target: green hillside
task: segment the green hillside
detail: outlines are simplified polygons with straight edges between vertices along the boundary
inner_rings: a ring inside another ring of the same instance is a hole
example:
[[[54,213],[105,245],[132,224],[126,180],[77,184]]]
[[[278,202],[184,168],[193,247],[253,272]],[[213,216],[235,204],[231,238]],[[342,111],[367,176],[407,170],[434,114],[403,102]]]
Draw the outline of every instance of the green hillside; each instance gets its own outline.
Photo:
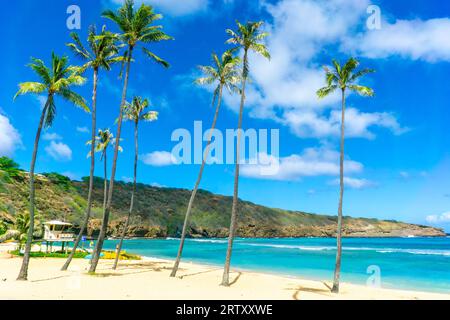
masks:
[[[254,204],[250,202],[241,201],[239,207],[238,236],[247,237],[289,237],[312,236],[334,236],[336,225],[336,217],[330,216],[274,209]],[[128,236],[145,237],[156,237],[177,236],[181,230],[186,208],[190,194],[189,190],[170,188],[160,188],[139,184],[135,204],[135,210]],[[81,181],[72,181],[66,177],[52,173],[37,176],[36,203],[39,219],[43,221],[51,219],[64,219],[77,225],[81,222],[85,212],[87,188],[87,178]],[[200,189],[193,209],[192,227],[188,234],[193,237],[226,237],[230,217],[232,198],[214,194]],[[369,237],[380,236],[440,236],[445,235],[442,230],[425,226],[414,225],[393,221],[382,221],[374,219],[354,218],[346,217],[344,221],[344,235],[349,236],[365,236]],[[0,219],[8,223],[14,221],[15,214],[28,210],[28,180],[27,173],[18,170],[0,169]],[[114,192],[113,209],[108,234],[112,236],[117,236],[123,225],[129,205],[132,184],[118,182]],[[94,235],[98,232],[102,212],[103,194],[103,179],[95,178],[93,218],[89,226],[89,234]]]

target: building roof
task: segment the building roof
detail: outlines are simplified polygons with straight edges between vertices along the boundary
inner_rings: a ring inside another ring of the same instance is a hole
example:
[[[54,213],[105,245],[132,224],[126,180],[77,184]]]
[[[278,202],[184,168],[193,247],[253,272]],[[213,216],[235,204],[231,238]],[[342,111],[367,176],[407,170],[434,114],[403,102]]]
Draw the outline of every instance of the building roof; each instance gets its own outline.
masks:
[[[43,224],[50,225],[63,225],[70,226],[73,224],[69,223],[56,220],[50,220],[52,221],[48,221]]]

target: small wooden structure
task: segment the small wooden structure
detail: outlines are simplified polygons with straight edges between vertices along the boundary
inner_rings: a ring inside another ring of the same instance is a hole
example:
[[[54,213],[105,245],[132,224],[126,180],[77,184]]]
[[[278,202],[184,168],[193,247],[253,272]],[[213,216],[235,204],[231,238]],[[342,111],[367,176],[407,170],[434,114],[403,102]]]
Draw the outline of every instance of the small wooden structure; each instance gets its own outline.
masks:
[[[74,241],[75,235],[70,229],[72,224],[56,220],[52,220],[44,223],[44,239],[46,242],[47,253],[49,244],[52,249],[53,242],[62,242],[62,249],[64,251],[65,243]]]

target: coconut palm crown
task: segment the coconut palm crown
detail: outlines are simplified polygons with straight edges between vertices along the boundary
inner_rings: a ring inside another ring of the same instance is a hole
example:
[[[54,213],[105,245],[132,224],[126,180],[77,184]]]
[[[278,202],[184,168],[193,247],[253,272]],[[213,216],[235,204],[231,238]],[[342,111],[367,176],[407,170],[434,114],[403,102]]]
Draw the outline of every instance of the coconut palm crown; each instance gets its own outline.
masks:
[[[225,87],[230,93],[240,93],[240,90],[238,86],[241,80],[241,76],[237,67],[241,61],[239,57],[234,57],[231,51],[225,51],[220,58],[216,53],[211,54],[212,65],[206,66],[198,66],[198,69],[203,73],[202,77],[197,78],[194,82],[199,85],[212,85],[218,83],[214,90],[214,95],[213,104],[219,93],[221,87]]]
[[[119,40],[119,35],[106,30],[106,26],[103,26],[101,32],[97,34],[96,26],[90,25],[87,39],[88,49],[84,46],[76,32],[72,32],[70,35],[74,42],[72,43],[67,43],[67,45],[77,57],[81,58],[85,63],[82,68],[86,69],[90,68],[97,69],[102,68],[108,71],[111,69],[111,64],[123,61],[123,57],[117,55],[122,45],[117,45],[117,41]]]
[[[158,111],[145,111],[149,106],[149,100],[141,98],[142,97],[135,96],[131,103],[126,103],[124,110],[124,120],[134,121],[132,122],[137,123],[140,121],[153,121],[157,120],[158,116]]]
[[[333,68],[324,67],[326,76],[326,86],[318,90],[317,94],[319,98],[323,98],[329,95],[338,89],[344,90],[348,89],[361,95],[370,97],[374,95],[374,91],[369,87],[357,84],[357,80],[365,75],[375,72],[373,69],[363,69],[355,72],[355,70],[359,65],[359,61],[354,58],[350,58],[343,67],[337,60],[333,59]]]
[[[86,80],[81,74],[82,68],[75,66],[68,65],[68,56],[59,57],[54,53],[52,53],[51,64],[51,68],[47,67],[42,60],[35,58],[31,58],[32,62],[28,65],[39,77],[42,82],[24,82],[19,84],[19,89],[14,98],[15,99],[20,95],[31,93],[39,95],[45,93],[47,94],[47,101],[44,107],[46,112],[44,123],[44,127],[50,127],[56,115],[56,111],[55,96],[58,96],[89,112],[89,108],[86,103],[83,97],[71,90],[71,86],[79,86],[84,84]]]
[[[109,10],[103,12],[102,16],[115,22],[123,33],[120,36],[123,42],[127,44],[131,50],[141,42],[146,44],[153,43],[165,40],[169,40],[173,39],[161,30],[162,26],[158,25],[151,25],[156,21],[162,18],[162,15],[156,14],[151,6],[143,4],[137,9],[135,9],[133,0],[126,0],[123,6],[116,12]],[[165,67],[169,67],[169,63],[152,52],[143,46],[142,50],[149,58]]]

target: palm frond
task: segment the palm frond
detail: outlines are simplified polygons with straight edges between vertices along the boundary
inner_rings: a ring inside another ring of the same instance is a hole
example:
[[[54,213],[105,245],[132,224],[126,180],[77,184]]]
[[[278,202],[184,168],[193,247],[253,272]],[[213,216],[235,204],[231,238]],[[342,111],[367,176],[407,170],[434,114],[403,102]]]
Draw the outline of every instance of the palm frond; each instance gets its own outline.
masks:
[[[337,85],[332,85],[330,86],[324,87],[318,90],[316,93],[319,98],[321,98],[321,99],[326,97],[335,91],[338,87]]]
[[[147,48],[143,47],[143,50],[146,55],[154,61],[159,64],[166,68],[169,68],[170,66],[170,64],[166,61],[156,55],[149,50]]]

